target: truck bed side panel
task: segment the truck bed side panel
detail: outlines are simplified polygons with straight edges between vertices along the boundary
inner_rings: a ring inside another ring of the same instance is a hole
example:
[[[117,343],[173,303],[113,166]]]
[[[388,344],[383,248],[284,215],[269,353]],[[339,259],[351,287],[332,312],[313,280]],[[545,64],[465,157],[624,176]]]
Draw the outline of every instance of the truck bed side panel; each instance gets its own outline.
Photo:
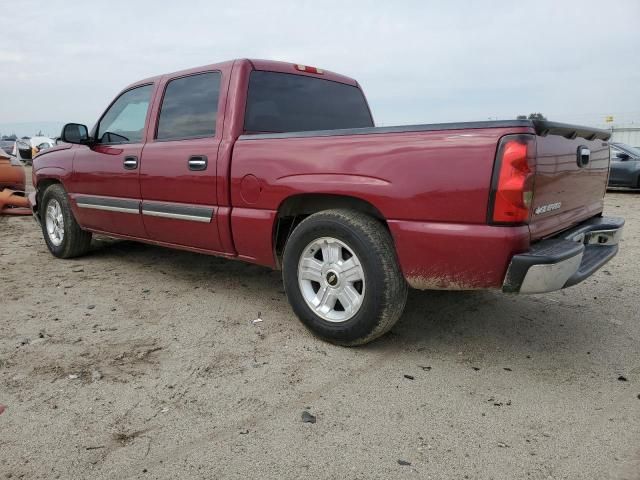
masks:
[[[387,219],[478,224],[486,223],[488,197],[497,141],[500,137],[517,129],[487,129],[397,133],[326,137],[259,139],[239,139],[234,148],[231,172],[231,186],[232,206],[237,207],[276,210],[285,199],[292,195],[308,193],[328,193],[354,196],[372,203]],[[249,175],[257,179],[259,191],[256,196],[246,191],[254,186]]]
[[[321,137],[240,139],[234,146],[231,170],[232,227],[236,249],[240,256],[256,263],[274,266],[273,239],[274,223],[279,206],[291,196],[315,193],[356,197],[373,205],[387,220],[396,244],[402,270],[411,284],[423,288],[478,288],[499,287],[511,255],[525,250],[528,246],[528,228],[486,227],[489,190],[498,139],[507,133],[531,133],[527,128],[497,128]]]
[[[403,274],[411,287],[419,289],[447,289],[464,290],[500,288],[512,256],[526,250],[529,245],[529,232],[526,226],[508,228],[484,225],[470,224],[465,225],[436,222],[405,221],[391,220],[388,224],[393,236]]]

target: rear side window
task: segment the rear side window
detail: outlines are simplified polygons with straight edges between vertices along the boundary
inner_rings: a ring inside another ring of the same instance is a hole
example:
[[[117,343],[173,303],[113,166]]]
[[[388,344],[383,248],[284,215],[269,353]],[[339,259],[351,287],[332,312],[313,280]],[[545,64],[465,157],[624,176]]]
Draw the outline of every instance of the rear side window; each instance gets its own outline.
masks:
[[[156,140],[172,140],[214,136],[215,132],[220,84],[220,72],[209,72],[171,80],[167,85],[161,107],[157,131]]]
[[[253,71],[250,77],[244,128],[246,132],[288,132],[369,127],[374,125],[363,94],[359,88],[342,83],[300,75],[261,71]]]

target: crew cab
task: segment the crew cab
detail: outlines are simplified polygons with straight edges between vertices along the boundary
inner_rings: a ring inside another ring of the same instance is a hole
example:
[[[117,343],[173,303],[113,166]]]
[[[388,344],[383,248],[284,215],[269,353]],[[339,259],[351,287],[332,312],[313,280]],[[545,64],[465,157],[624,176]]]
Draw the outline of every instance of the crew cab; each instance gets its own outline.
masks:
[[[286,294],[295,313],[311,331],[325,340],[344,345],[363,344],[387,332],[402,315],[409,287],[420,289],[499,289],[511,293],[543,293],[571,286],[591,275],[617,253],[624,220],[602,216],[609,164],[609,131],[543,121],[519,120],[376,127],[360,85],[351,78],[313,67],[280,62],[240,59],[146,79],[128,86],[113,100],[91,131],[81,124],[67,124],[62,131],[62,144],[39,154],[34,160],[32,206],[51,254],[66,259],[88,252],[93,233],[242,260],[282,270]]]

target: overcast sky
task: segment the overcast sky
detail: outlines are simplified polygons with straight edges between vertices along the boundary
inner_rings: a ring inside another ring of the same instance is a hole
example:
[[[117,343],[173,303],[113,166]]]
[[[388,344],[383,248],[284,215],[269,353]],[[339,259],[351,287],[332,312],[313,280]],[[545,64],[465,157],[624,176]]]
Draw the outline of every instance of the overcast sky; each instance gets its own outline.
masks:
[[[611,113],[618,123],[640,122],[640,0],[503,2],[421,1],[350,2],[346,1],[186,1],[135,0],[99,2],[40,1],[21,0],[3,8],[0,48],[0,132],[4,133],[24,122],[82,122],[92,125],[115,94],[129,83],[145,77],[239,57],[274,59],[309,64],[358,78],[369,99],[377,125],[513,118],[520,113],[541,112],[556,120],[595,124]]]

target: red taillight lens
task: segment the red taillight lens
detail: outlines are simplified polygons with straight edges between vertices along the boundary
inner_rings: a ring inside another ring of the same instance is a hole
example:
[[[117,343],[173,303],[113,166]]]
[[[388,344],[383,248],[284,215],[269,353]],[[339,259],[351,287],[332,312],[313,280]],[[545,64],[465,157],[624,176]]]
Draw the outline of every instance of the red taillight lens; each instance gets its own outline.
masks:
[[[295,69],[299,71],[316,74],[322,75],[325,72],[321,69],[317,69],[319,68],[303,65],[297,64],[296,66],[295,64]]]
[[[535,172],[535,135],[509,135],[502,138],[499,143],[492,188],[492,205],[490,220],[494,223],[524,223],[529,220],[530,210],[533,197],[533,183]]]

